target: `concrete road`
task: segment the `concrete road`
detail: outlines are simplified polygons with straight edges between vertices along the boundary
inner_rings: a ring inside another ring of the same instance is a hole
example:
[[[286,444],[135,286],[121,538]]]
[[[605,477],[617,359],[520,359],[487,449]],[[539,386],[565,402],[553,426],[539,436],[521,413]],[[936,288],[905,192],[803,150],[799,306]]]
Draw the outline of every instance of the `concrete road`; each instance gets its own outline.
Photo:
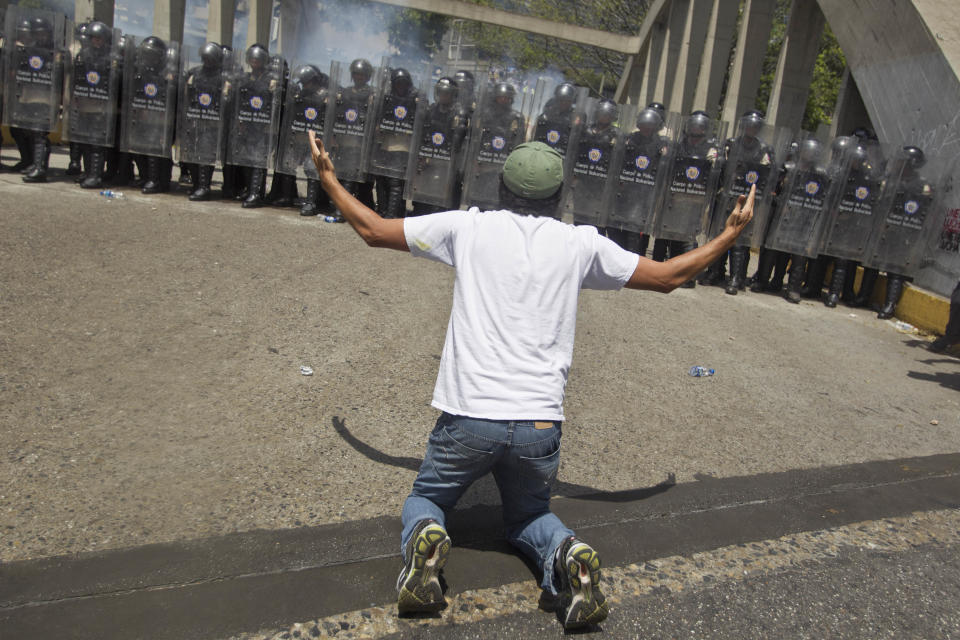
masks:
[[[276,209],[243,210],[234,202],[189,203],[183,192],[109,200],[78,188],[55,172],[49,185],[24,185],[16,175],[0,173],[0,520],[0,627],[76,637],[278,637],[299,623],[305,633],[332,633],[349,614],[358,617],[350,634],[436,633],[494,634],[499,625],[556,623],[537,609],[531,571],[497,541],[496,492],[489,482],[470,490],[451,526],[457,553],[449,568],[450,598],[486,598],[499,604],[482,608],[458,599],[467,629],[448,630],[450,620],[398,621],[388,608],[395,575],[399,511],[437,413],[428,406],[449,309],[453,271],[405,254],[366,248],[348,227]],[[720,289],[700,287],[671,294],[586,292],[581,297],[577,342],[566,400],[567,417],[557,510],[602,550],[615,588],[632,565],[725,550],[749,542],[777,545],[782,537],[896,519],[901,530],[928,530],[925,514],[953,521],[960,436],[958,360],[924,351],[924,337],[903,333],[869,313],[806,301],[796,307],[768,294],[727,296]],[[812,592],[846,582],[851,599],[883,603],[899,570],[931,565],[956,610],[956,563],[936,559],[956,551],[948,535],[917,547],[895,546],[882,558],[845,551],[807,560],[821,563],[812,577],[775,566],[765,583],[734,581],[743,609],[724,608],[715,587],[699,584],[711,613],[685,596],[624,585],[607,628],[629,635],[782,635],[745,611],[772,608],[784,582]],[[918,617],[899,624],[889,607],[874,606],[880,628],[935,638]],[[670,607],[676,627],[643,626],[657,607]],[[718,375],[697,380],[686,375],[693,363],[714,367]],[[928,616],[946,629],[957,621],[931,605]],[[499,589],[523,609],[510,608],[489,594]],[[859,570],[882,576],[873,587],[856,577]],[[920,602],[928,585],[919,579],[911,589]],[[824,495],[845,497],[841,506],[817,501]],[[721,524],[699,517],[739,513]],[[488,611],[497,619],[477,624],[476,611]],[[840,635],[857,637],[857,626],[836,627]],[[106,612],[126,614],[105,627]]]

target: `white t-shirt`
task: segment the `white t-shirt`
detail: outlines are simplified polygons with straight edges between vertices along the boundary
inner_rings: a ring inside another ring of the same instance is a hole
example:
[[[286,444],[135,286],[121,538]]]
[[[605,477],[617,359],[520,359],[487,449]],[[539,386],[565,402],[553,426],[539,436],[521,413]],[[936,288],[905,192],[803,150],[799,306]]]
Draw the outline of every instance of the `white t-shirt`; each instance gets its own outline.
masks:
[[[405,239],[412,254],[445,263],[456,269],[453,303],[432,403],[433,407],[452,414],[495,420],[563,420],[563,397],[573,350],[579,288],[621,289],[635,270],[639,257],[601,236],[593,226],[572,226],[547,217],[521,216],[505,210],[481,212],[474,208],[468,211],[452,211],[404,219]]]

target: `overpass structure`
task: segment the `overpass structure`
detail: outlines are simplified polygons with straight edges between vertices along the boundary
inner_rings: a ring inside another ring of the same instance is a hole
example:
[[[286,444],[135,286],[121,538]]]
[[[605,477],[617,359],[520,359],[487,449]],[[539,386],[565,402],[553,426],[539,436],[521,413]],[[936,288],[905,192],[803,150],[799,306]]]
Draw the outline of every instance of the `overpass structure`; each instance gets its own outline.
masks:
[[[846,133],[856,126],[870,124],[882,141],[894,145],[917,144],[941,161],[960,155],[960,12],[955,11],[955,0],[792,0],[785,36],[768,105],[768,120],[776,125],[799,129],[807,99],[822,31],[829,24],[849,63],[834,115],[831,133]],[[382,3],[487,23],[625,53],[626,63],[615,95],[618,102],[644,104],[655,100],[680,113],[701,109],[732,122],[745,110],[754,107],[777,0],[651,0],[638,34],[624,35],[529,16],[455,0],[377,0]],[[186,0],[154,0],[154,34],[176,40],[182,39]],[[948,293],[960,272],[960,261],[955,252],[936,254],[936,264],[917,280],[940,293]],[[278,0],[280,7],[280,52],[295,50],[304,11],[307,0]],[[207,37],[218,42],[232,42],[235,0],[210,0]],[[274,0],[247,0],[249,24],[246,43],[269,41]],[[95,18],[112,25],[115,0],[76,0],[76,19]],[[951,195],[946,206],[952,210],[960,209],[960,195]]]

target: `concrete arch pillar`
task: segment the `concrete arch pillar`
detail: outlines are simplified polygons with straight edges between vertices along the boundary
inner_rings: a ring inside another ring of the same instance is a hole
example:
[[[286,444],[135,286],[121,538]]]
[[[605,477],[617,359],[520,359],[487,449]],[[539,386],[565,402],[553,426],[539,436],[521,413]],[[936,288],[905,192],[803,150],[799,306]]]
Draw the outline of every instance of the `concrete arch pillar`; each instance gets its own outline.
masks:
[[[705,109],[712,115],[717,115],[720,109],[719,101],[724,77],[726,73],[736,27],[736,22],[738,15],[738,3],[725,0],[713,0],[709,25],[705,39],[703,54],[692,104],[694,109]]]
[[[801,126],[809,92],[814,67],[819,51],[819,46],[825,22],[823,14],[815,0],[793,0],[783,43],[767,109],[767,121],[776,126],[781,126],[796,130]]]
[[[730,122],[735,122],[743,111],[754,107],[762,70],[762,66],[771,30],[775,0],[745,0],[733,63],[730,74],[721,118]]]
[[[248,4],[249,8],[247,36],[245,48],[248,48],[254,44],[259,43],[265,46],[269,46],[271,21],[273,5],[272,0],[249,0]]]
[[[235,14],[235,0],[210,0],[208,6],[208,17],[206,38],[208,42],[216,42],[221,44],[231,46],[233,39],[233,29]]]
[[[75,15],[74,19],[77,23],[89,21],[99,21],[113,28],[114,20],[114,0],[75,0]]]
[[[167,41],[183,42],[183,38],[186,0],[154,0],[153,21],[152,34]]]

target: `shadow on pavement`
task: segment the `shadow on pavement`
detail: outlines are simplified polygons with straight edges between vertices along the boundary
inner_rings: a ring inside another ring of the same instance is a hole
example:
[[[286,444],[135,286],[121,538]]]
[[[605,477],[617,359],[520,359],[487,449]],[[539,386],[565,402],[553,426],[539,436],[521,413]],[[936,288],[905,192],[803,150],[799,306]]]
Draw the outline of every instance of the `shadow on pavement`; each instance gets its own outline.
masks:
[[[913,371],[908,371],[907,376],[915,379],[935,382],[946,388],[954,390],[960,390],[960,373],[955,373],[937,372],[932,374]],[[953,360],[946,360],[942,362],[956,362]],[[928,361],[928,363],[939,362],[937,361]]]

